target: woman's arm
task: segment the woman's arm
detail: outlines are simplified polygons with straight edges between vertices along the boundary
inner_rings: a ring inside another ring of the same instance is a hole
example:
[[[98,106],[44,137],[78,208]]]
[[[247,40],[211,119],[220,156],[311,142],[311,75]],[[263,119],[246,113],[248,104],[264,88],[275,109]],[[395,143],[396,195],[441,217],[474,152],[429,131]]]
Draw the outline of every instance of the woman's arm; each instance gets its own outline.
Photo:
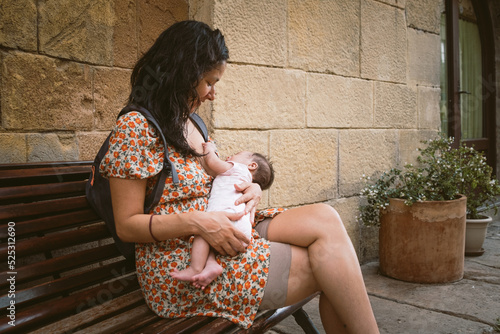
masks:
[[[242,217],[244,213],[208,212],[195,211],[186,213],[154,216],[151,231],[156,239],[163,240],[196,234],[201,236],[220,254],[233,256],[245,250],[243,243],[248,244],[250,242],[242,232],[235,228],[231,221],[235,221]],[[149,221],[151,216],[143,213],[147,179],[132,179],[110,178],[110,186],[115,223],[118,236],[125,242],[150,242],[154,241],[149,229]]]

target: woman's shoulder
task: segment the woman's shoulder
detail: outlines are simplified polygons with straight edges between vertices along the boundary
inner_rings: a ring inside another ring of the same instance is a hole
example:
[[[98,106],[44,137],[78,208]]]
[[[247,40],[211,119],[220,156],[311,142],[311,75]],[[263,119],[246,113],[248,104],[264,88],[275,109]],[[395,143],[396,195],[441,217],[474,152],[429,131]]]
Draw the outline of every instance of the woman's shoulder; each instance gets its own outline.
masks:
[[[131,111],[122,115],[117,119],[116,124],[117,128],[123,130],[132,129],[144,130],[138,134],[145,136],[148,134],[154,136],[152,137],[157,137],[157,135],[155,127],[150,125],[147,119],[143,114],[138,111]]]

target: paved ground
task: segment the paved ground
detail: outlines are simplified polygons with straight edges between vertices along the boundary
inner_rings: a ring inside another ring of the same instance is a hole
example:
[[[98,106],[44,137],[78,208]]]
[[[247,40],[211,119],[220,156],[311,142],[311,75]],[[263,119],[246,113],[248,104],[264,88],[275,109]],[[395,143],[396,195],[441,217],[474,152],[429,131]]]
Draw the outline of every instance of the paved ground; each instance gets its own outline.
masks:
[[[457,282],[449,284],[433,284],[429,285],[408,283],[388,278],[378,274],[378,262],[372,262],[362,266],[363,274],[374,312],[382,334],[456,334],[469,333],[473,334],[500,333],[500,219],[497,218],[488,229],[488,235],[484,245],[485,253],[478,257],[466,257],[464,278]],[[303,333],[291,317],[267,333],[294,334]],[[319,314],[317,310],[318,299],[315,299],[306,305],[305,309],[316,325],[321,333],[325,333],[321,326]]]

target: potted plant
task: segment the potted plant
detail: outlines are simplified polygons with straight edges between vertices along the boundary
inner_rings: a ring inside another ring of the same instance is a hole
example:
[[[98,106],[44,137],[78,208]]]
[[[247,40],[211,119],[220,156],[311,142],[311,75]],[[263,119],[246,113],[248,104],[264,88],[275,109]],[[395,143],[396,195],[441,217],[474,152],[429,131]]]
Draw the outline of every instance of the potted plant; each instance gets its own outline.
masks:
[[[498,190],[498,181],[491,178],[491,170],[484,178],[485,173],[488,169],[483,156],[477,151],[462,145],[457,148],[452,148],[453,138],[440,138],[423,142],[427,146],[419,150],[420,154],[417,158],[417,165],[407,164],[402,169],[394,168],[385,172],[375,180],[365,177],[367,184],[360,194],[366,196],[366,203],[360,207],[360,220],[366,225],[380,226],[379,239],[380,270],[385,275],[408,281],[423,283],[437,283],[455,281],[463,278],[463,265],[465,246],[465,229],[466,211],[477,212],[478,201],[469,201],[469,209],[466,208],[467,195],[480,200],[479,206],[493,199]],[[474,197],[481,192],[487,197]]]
[[[458,192],[467,196],[466,234],[465,247],[465,255],[470,256],[478,256],[484,253],[483,245],[489,223],[493,220],[491,217],[484,214],[481,210],[493,209],[496,215],[497,209],[497,198],[500,194],[500,185],[497,178],[492,177],[492,167],[486,163],[486,159],[483,154],[473,149],[462,144],[459,149],[461,161],[460,161],[462,181],[459,185]]]

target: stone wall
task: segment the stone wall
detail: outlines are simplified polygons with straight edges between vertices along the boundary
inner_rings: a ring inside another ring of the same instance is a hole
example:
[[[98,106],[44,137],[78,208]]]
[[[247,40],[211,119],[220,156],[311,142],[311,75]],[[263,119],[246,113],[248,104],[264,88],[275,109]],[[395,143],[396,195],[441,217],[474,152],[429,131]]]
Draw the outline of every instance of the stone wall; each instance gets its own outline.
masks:
[[[274,206],[292,207],[310,203],[323,202],[333,205],[340,213],[363,262],[377,256],[377,230],[360,227],[355,218],[359,204],[360,177],[412,160],[419,141],[435,134],[439,128],[439,34],[440,0],[350,0],[340,1],[304,0],[169,0],[80,0],[0,0],[0,59],[2,66],[0,81],[0,162],[24,162],[92,159],[128,95],[131,68],[140,54],[148,48],[159,33],[175,21],[190,18],[201,20],[223,31],[230,49],[230,62],[223,79],[217,86],[217,100],[200,109],[223,156],[241,149],[255,150],[268,155],[274,163],[277,174],[275,184],[265,194],[261,207]]]
[[[360,178],[402,163],[413,161],[419,141],[431,137],[439,130],[440,68],[440,16],[442,5],[440,0],[395,0],[389,1],[361,0],[337,1],[305,0],[257,0],[253,1],[233,0],[190,0],[190,17],[204,21],[222,30],[226,37],[230,52],[230,62],[223,79],[218,85],[218,97],[205,111],[212,119],[213,134],[223,155],[245,148],[262,152],[270,156],[277,171],[276,183],[265,194],[266,205],[291,207],[316,202],[329,203],[339,211],[363,261],[377,256],[377,230],[359,226],[355,218],[359,204]]]
[[[128,98],[130,73],[139,55],[150,47],[160,32],[175,22],[188,18],[188,3],[182,0],[113,0],[57,0],[38,1],[34,0],[0,0],[0,100],[1,123],[0,132],[0,163],[72,160],[93,160],[97,150],[114,123],[117,114]]]

